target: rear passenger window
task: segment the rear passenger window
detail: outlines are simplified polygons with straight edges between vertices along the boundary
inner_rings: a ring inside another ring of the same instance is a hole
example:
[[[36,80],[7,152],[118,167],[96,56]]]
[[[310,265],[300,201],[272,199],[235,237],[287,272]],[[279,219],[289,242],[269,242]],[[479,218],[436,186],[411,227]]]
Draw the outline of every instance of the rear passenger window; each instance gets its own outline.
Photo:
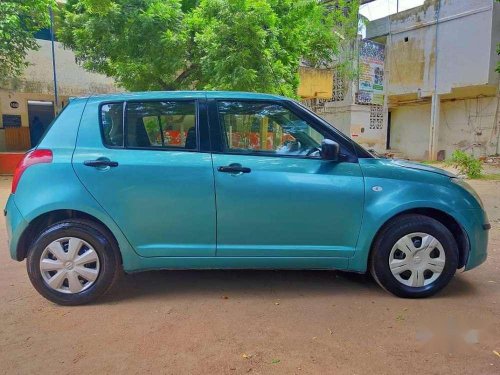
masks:
[[[123,103],[113,103],[102,105],[101,110],[101,122],[103,138],[103,141],[106,146],[116,147],[117,146],[123,146]]]
[[[126,128],[127,146],[135,148],[161,148],[196,149],[197,145],[196,122],[196,107],[194,101],[157,101],[153,102],[127,102],[126,117],[127,124]]]

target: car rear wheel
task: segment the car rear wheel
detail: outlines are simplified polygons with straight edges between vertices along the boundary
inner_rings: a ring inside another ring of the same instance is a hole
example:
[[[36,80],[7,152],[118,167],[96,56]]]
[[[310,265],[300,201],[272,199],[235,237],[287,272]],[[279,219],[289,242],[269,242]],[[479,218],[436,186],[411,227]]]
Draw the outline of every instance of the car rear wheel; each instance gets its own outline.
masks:
[[[405,215],[397,218],[384,227],[377,237],[372,250],[370,262],[370,271],[376,281],[386,290],[400,297],[413,298],[420,298],[430,296],[438,292],[447,285],[455,273],[458,262],[458,250],[456,242],[451,233],[443,224],[436,220],[422,215]]]
[[[120,265],[118,251],[114,242],[103,227],[91,221],[84,220],[69,219],[52,225],[42,232],[31,246],[27,259],[27,269],[30,280],[38,292],[50,301],[63,305],[77,305],[91,302],[98,298],[111,287],[117,276]]]

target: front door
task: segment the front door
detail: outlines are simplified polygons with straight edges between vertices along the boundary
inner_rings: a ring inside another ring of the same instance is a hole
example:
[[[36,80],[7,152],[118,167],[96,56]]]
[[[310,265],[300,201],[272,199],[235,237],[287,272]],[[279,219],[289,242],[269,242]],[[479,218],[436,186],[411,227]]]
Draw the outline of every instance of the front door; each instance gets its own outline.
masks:
[[[199,129],[206,125],[206,116],[197,114],[197,100],[166,100],[107,103],[89,102],[83,115],[73,161],[75,171],[88,190],[119,226],[138,254],[145,257],[166,256],[188,257],[193,256],[205,257],[215,255],[215,198],[211,154],[200,149]]]
[[[211,123],[211,127],[219,125],[220,151],[213,155],[217,208],[217,256],[234,257],[320,257],[346,258],[353,255],[359,233],[362,217],[364,190],[361,171],[349,142],[343,139],[341,146],[341,160],[337,162],[322,160],[318,151],[323,138],[335,138],[336,132],[317,121],[298,106],[279,102],[226,100],[213,102],[211,119],[217,119],[218,124]]]

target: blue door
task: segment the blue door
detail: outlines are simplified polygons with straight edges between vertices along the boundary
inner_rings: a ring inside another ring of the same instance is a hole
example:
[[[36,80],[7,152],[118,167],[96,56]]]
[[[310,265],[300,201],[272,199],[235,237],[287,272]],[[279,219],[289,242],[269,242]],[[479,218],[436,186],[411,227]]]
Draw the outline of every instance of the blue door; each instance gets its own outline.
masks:
[[[203,257],[215,255],[215,198],[211,154],[201,150],[200,131],[206,124],[205,112],[196,110],[201,104],[194,99],[175,100],[167,98],[163,100],[108,103],[88,102],[81,124],[73,160],[74,169],[83,184],[119,226],[138,254],[145,257],[168,256],[190,257],[197,256]]]
[[[219,152],[213,154],[213,158],[217,204],[217,256],[232,257],[320,257],[344,259],[340,264],[346,265],[345,259],[354,254],[362,218],[364,191],[363,177],[355,155],[348,140],[341,138],[341,160],[337,162],[322,160],[319,151],[321,139],[335,137],[335,132],[312,120],[300,112],[300,108],[278,102],[254,101],[218,101],[211,104],[211,112],[218,111],[218,115],[211,115],[211,120],[218,119],[218,137],[221,143]]]

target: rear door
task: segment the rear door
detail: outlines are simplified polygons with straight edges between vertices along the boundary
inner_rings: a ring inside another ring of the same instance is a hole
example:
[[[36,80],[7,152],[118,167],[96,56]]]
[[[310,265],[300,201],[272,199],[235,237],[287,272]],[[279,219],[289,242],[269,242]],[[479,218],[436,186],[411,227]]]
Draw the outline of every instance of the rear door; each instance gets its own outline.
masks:
[[[115,221],[139,255],[147,257],[164,256],[215,256],[215,198],[211,156],[208,150],[208,140],[205,101],[202,94],[187,97],[143,98],[133,97],[126,101],[120,100],[105,102],[90,99],[83,116],[73,160],[74,170],[88,190]]]
[[[364,183],[362,174],[350,141],[342,137],[299,107],[287,102],[232,100],[210,101],[210,125],[216,132],[211,139],[221,142],[213,157],[217,202],[217,256],[234,257],[320,257],[330,258],[327,264],[345,268],[347,258],[354,254],[362,218],[364,195]],[[341,143],[341,159],[335,162],[321,159],[318,150],[323,138],[329,138]],[[343,259],[336,263],[333,258]]]

